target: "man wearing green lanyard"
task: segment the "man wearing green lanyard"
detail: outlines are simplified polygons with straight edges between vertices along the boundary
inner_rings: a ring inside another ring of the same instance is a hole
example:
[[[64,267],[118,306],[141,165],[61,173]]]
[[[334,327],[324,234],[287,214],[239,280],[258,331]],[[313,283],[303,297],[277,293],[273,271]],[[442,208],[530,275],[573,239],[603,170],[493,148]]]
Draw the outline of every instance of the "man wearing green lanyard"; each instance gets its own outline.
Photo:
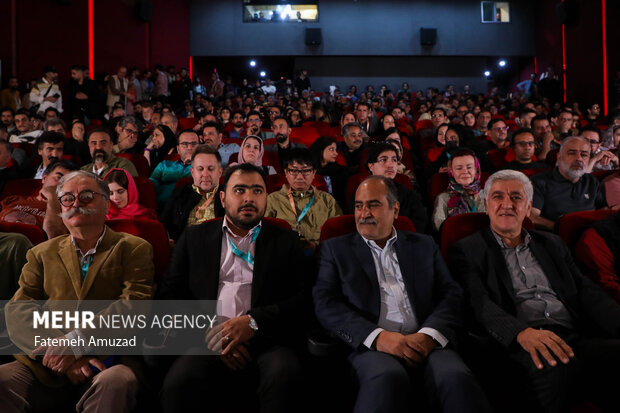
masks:
[[[307,149],[302,148],[291,150],[289,159],[284,160],[284,171],[288,183],[282,186],[281,190],[273,193],[268,196],[265,216],[279,218],[288,222],[294,230],[298,232],[301,238],[314,248],[318,245],[321,227],[327,219],[337,216],[342,215],[342,211],[334,198],[328,193],[317,189],[312,185],[316,172],[316,164],[311,152]]]
[[[167,373],[162,390],[163,412],[195,411],[196,406],[204,406],[204,411],[237,408],[241,411],[257,410],[249,406],[237,406],[258,397],[260,411],[287,412],[294,410],[302,384],[302,375],[296,349],[304,343],[301,332],[304,324],[304,308],[309,308],[309,295],[304,292],[304,285],[308,285],[310,265],[305,265],[301,245],[295,233],[263,222],[267,197],[264,171],[254,165],[245,163],[230,167],[225,174],[224,190],[219,193],[225,212],[224,220],[211,220],[199,225],[187,227],[178,240],[168,272],[162,281],[159,296],[165,299],[219,300],[218,314],[226,321],[207,334],[206,341],[211,350],[222,349],[221,356],[182,356],[176,359]]]

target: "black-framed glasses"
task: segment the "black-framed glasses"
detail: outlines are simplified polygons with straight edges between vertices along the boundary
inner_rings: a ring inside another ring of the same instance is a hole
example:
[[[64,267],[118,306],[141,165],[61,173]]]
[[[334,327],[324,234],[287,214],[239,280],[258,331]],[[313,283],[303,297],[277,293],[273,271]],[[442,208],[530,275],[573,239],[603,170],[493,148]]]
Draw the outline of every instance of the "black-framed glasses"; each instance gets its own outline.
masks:
[[[140,133],[136,130],[134,130],[127,128],[122,129],[129,134],[131,136],[136,136]]]
[[[80,203],[84,204],[88,204],[92,202],[95,196],[95,195],[99,195],[104,196],[103,194],[87,189],[80,192],[77,196],[72,193],[66,193],[59,197],[58,199],[62,206],[68,207],[72,206],[75,202],[76,198],[78,199]]]
[[[532,147],[536,146],[536,142],[534,141],[523,141],[519,142],[516,142],[515,144],[521,147]]]
[[[287,167],[286,172],[293,176],[297,176],[300,172],[303,176],[308,176],[315,170],[312,168],[305,169],[299,170],[301,169],[294,169],[288,168]]]

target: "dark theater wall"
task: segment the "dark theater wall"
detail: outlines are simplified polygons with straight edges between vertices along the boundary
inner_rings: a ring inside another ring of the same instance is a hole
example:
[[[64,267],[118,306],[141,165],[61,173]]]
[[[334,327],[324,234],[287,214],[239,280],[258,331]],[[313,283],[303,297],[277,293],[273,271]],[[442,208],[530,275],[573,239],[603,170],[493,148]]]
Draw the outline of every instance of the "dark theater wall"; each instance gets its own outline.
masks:
[[[403,0],[378,1],[374,0],[323,0],[319,2],[319,23],[242,23],[242,1],[232,0],[191,0],[191,52],[193,56],[310,55],[335,56],[365,55],[504,56],[532,56],[534,52],[534,25],[531,19],[532,1],[511,2],[511,22],[507,24],[481,24],[480,1],[464,0],[407,1]],[[437,44],[429,49],[420,47],[419,27],[437,27]],[[306,46],[304,40],[306,27],[321,27],[323,41],[321,46]]]
[[[43,67],[47,64],[53,64],[59,71],[61,87],[65,90],[69,79],[70,67],[74,64],[88,64],[88,0],[74,0],[65,5],[56,0],[0,0],[0,58],[2,62],[3,83],[12,72],[12,64],[16,64],[16,71],[22,81],[39,78]],[[178,67],[187,67],[189,60],[189,0],[152,0],[153,10],[150,25],[134,17],[134,0],[94,0],[94,37],[95,73],[115,71],[119,65],[136,66],[141,69],[157,63],[172,64]],[[16,14],[16,39],[11,36],[11,15],[14,10]],[[12,59],[11,45],[14,40],[17,48],[16,61]]]

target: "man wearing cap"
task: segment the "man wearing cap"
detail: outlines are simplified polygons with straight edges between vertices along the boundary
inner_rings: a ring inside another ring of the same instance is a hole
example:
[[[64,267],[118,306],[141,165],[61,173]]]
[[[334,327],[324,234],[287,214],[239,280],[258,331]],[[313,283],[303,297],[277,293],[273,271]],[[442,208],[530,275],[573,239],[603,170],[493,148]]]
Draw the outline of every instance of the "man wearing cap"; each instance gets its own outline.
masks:
[[[51,107],[57,110],[61,113],[63,112],[62,105],[62,94],[59,85],[57,84],[58,72],[55,67],[49,65],[44,68],[42,78],[33,88],[30,93],[30,100],[34,106],[38,105],[37,113],[45,112],[46,109]]]

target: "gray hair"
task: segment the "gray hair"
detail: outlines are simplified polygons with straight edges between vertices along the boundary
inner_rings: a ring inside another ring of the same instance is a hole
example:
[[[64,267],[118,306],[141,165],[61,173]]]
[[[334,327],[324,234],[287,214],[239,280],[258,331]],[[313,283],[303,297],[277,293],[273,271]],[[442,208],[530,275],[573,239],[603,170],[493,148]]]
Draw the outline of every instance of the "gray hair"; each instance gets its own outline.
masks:
[[[65,130],[66,132],[67,128],[65,123],[62,119],[54,117],[46,120],[43,125],[43,130],[46,131],[50,128],[49,127],[61,125],[64,131]]]
[[[361,130],[363,130],[362,125],[356,122],[351,122],[346,124],[345,124],[342,129],[342,134],[343,136],[347,136],[351,127],[356,127],[360,129]]]
[[[371,175],[365,179],[360,183],[360,187],[364,183],[370,181],[380,181],[384,183],[386,187],[386,196],[388,204],[391,209],[398,201],[397,188],[393,180],[380,175]]]
[[[491,193],[491,188],[493,184],[497,181],[517,181],[521,183],[523,187],[528,203],[533,200],[533,186],[530,180],[526,175],[519,171],[506,169],[507,170],[501,170],[491,175],[487,180],[484,187],[484,196],[486,201],[488,202],[488,198]]]
[[[121,128],[124,128],[130,124],[136,127],[136,128],[140,128],[140,125],[138,119],[133,116],[124,116],[118,124]]]
[[[108,185],[103,180],[93,173],[91,172],[81,170],[77,170],[63,176],[58,182],[56,192],[59,198],[63,193],[63,188],[66,183],[75,178],[81,177],[88,178],[94,180],[99,188],[100,192],[106,200],[110,200],[110,193]]]
[[[161,115],[162,120],[164,116],[170,116],[172,119],[172,123],[176,125],[178,125],[178,120],[175,114],[171,112],[166,112]]]
[[[561,145],[559,151],[560,154],[565,145],[573,141],[578,140],[579,140],[586,144],[590,145],[590,143],[587,139],[582,136],[570,136],[561,141]]]

